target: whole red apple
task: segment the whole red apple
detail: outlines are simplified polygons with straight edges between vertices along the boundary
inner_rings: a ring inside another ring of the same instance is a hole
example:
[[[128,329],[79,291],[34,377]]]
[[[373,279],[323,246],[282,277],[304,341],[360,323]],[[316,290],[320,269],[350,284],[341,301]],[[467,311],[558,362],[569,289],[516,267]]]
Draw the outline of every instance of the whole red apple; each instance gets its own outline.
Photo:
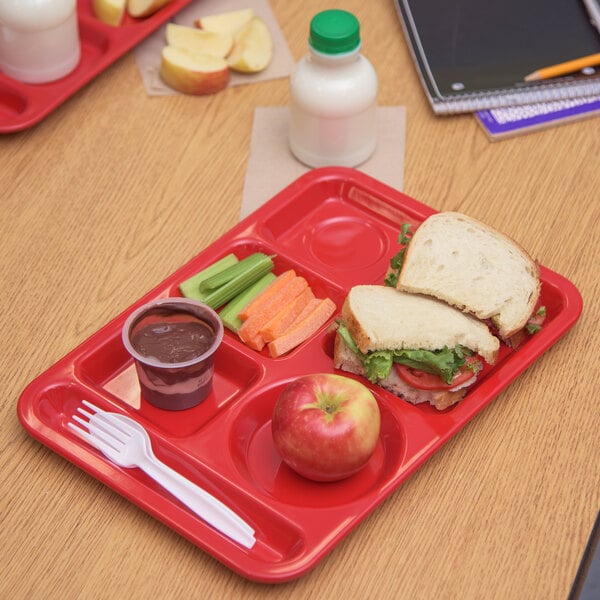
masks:
[[[317,481],[337,481],[358,472],[367,462],[376,448],[380,430],[380,412],[376,399],[366,386],[355,380],[335,374],[318,373],[299,377],[285,387],[277,400],[272,417],[272,432],[274,443],[284,462],[295,471],[306,478]]]

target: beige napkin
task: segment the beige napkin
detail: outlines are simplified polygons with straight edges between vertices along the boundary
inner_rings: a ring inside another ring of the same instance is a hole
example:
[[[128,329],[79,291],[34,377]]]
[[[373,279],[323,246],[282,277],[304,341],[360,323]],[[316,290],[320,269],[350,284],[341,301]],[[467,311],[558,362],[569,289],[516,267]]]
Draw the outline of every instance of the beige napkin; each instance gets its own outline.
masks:
[[[293,156],[289,149],[287,140],[289,111],[288,107],[259,107],[255,109],[249,156],[241,205],[240,217],[244,218],[300,176],[310,170]],[[357,169],[400,191],[403,186],[406,121],[406,111],[404,107],[377,107],[377,117],[378,137],[376,150],[372,157],[361,165]]]
[[[172,18],[172,22],[182,25],[193,26],[194,21],[202,16],[221,13],[246,8],[252,8],[256,16],[260,17],[266,24],[271,34],[273,42],[273,58],[266,70],[256,74],[240,74],[231,72],[229,86],[249,84],[267,80],[288,77],[291,73],[295,63],[282,32],[267,0],[195,0]],[[141,74],[146,92],[150,96],[170,95],[179,93],[163,83],[159,75],[160,59],[161,52],[166,43],[165,35],[166,23],[134,49],[134,53],[137,65]]]

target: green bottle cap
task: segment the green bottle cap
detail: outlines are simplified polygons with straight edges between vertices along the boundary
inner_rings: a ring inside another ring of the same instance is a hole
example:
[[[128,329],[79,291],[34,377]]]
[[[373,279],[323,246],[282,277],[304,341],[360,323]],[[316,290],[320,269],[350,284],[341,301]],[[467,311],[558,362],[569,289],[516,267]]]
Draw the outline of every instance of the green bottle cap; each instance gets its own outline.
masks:
[[[352,13],[342,10],[333,9],[321,12],[314,16],[310,24],[309,44],[315,51],[327,54],[338,54],[350,52],[356,49],[360,46],[360,27],[358,19]]]

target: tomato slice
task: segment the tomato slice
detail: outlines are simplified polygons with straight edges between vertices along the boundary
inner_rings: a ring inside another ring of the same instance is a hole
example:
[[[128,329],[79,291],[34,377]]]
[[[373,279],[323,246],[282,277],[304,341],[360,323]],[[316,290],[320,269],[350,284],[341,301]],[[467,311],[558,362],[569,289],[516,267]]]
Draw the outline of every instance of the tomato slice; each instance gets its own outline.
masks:
[[[398,363],[394,363],[394,367],[399,376],[407,383],[416,388],[426,390],[448,390],[458,386],[464,383],[473,377],[474,371],[467,366],[470,364],[478,361],[478,357],[467,357],[465,364],[458,373],[454,376],[452,383],[448,384],[437,375],[418,370]]]

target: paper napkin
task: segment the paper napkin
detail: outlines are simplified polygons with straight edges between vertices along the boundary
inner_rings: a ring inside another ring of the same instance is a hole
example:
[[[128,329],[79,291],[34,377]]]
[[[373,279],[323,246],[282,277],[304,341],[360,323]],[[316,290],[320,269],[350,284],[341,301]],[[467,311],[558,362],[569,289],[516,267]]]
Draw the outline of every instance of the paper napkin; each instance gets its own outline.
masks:
[[[288,129],[289,107],[256,107],[254,117],[249,155],[241,205],[240,218],[244,218],[300,176],[310,170],[293,156],[288,146]],[[398,190],[402,190],[403,186],[406,122],[406,111],[404,107],[377,107],[377,117],[378,137],[376,150],[372,157],[356,168],[367,174]]]

